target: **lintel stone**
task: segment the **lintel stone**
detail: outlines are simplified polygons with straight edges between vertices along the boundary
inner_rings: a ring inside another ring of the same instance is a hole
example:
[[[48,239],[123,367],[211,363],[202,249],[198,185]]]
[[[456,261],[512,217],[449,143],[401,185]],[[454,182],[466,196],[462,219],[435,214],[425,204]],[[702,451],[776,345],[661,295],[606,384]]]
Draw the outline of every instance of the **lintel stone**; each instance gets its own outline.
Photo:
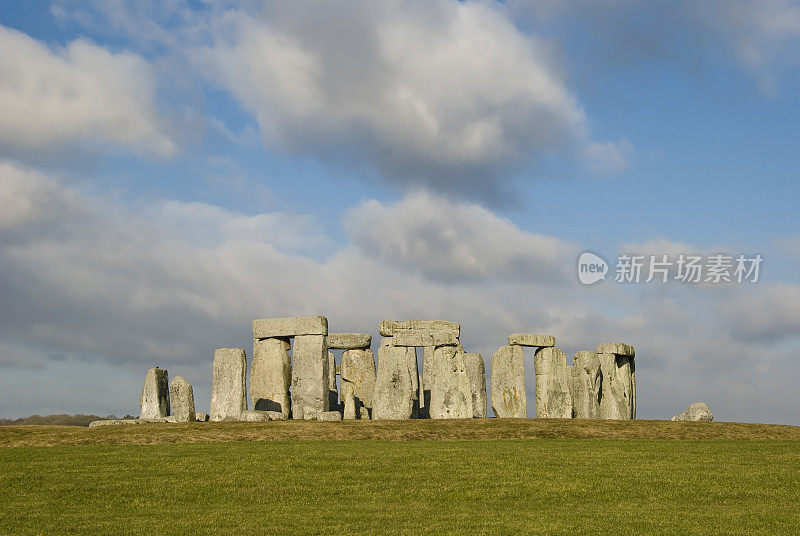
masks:
[[[405,346],[409,347],[414,346],[457,346],[459,342],[458,336],[455,331],[450,330],[448,331],[433,331],[429,332],[413,331],[395,331],[392,337],[392,344],[396,346]]]
[[[513,334],[508,337],[508,344],[513,345],[535,347],[552,347],[556,345],[556,340],[554,336],[529,333],[516,333],[518,334]]]
[[[460,325],[455,322],[439,320],[411,320],[401,321],[383,320],[379,326],[379,331],[382,336],[391,336],[400,331],[424,331],[428,332],[435,331],[454,331],[457,338],[460,333]]]
[[[631,357],[635,357],[635,350],[633,346],[619,342],[613,343],[604,343],[597,346],[596,352],[599,354],[613,354]]]
[[[259,339],[277,337],[291,337],[299,335],[328,335],[328,322],[326,317],[322,316],[308,316],[305,317],[271,318],[253,320],[252,325],[254,338]]]
[[[329,333],[327,341],[329,349],[342,349],[346,350],[353,349],[361,349],[370,347],[372,337],[370,334],[354,333]]]

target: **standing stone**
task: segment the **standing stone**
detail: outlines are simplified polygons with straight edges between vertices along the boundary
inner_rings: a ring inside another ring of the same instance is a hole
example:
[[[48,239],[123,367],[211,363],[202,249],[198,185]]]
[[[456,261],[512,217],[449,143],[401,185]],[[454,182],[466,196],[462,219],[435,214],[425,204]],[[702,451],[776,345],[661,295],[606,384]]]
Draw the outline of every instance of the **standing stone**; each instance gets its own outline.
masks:
[[[192,386],[181,376],[177,376],[172,381],[170,387],[170,394],[172,410],[176,422],[194,422],[196,418]]]
[[[610,353],[599,353],[602,377],[602,381],[600,405],[600,418],[616,420],[630,420],[632,416],[632,378],[630,366],[630,358],[626,356],[620,356]]]
[[[600,419],[600,394],[602,377],[600,370],[600,361],[597,352],[581,351],[574,354],[572,371],[573,417],[587,419]]]
[[[487,396],[484,361],[480,353],[465,353],[465,361],[467,374],[470,380],[472,397],[473,413],[473,418],[485,418],[487,414]]]
[[[670,419],[673,421],[700,421],[709,422],[713,421],[714,416],[708,406],[703,402],[694,402],[683,412],[675,415]]]
[[[167,370],[158,368],[151,368],[147,372],[140,400],[140,419],[154,419],[167,417],[170,413],[170,408],[168,378],[168,374]]]
[[[406,347],[383,346],[378,349],[378,365],[373,402],[372,418],[376,420],[407,419],[411,417],[414,405],[413,380],[412,380],[408,363],[407,351]]]
[[[290,343],[288,338],[269,338],[265,339],[254,340],[254,346],[252,364],[250,372],[250,398],[254,410],[263,411],[276,411],[288,416],[290,412],[290,400],[289,393],[291,382],[291,360],[289,355]]]
[[[222,348],[215,350],[212,369],[212,388],[211,397],[210,420],[214,421],[231,420],[239,420],[242,411],[247,409],[246,386],[246,373],[247,367],[245,350],[238,348]]]
[[[359,350],[348,350],[343,352],[341,362],[341,374],[342,390],[347,382],[353,386],[354,396],[358,406],[372,407],[376,376],[374,356],[371,349],[363,349]]]
[[[527,418],[527,400],[525,386],[524,357],[522,346],[510,345],[500,347],[493,355],[491,359],[491,402],[493,411],[498,418]]]
[[[572,418],[572,400],[570,389],[572,378],[567,370],[566,355],[559,349],[552,346],[538,349],[534,357],[536,380],[536,392],[537,418]]]
[[[328,374],[329,360],[325,335],[299,335],[294,338],[294,345],[292,353],[292,408],[293,418],[298,419],[306,418],[305,412],[310,412],[309,418],[315,418],[318,413],[329,411],[329,378]]]
[[[412,379],[412,395],[413,399],[412,418],[418,418],[419,416],[420,401],[419,396],[419,380],[420,376],[419,372],[415,347],[406,347],[406,360],[410,375]]]
[[[635,359],[632,355],[630,358],[631,384],[631,417],[634,421],[636,418],[636,384],[635,363]]]
[[[422,396],[420,400],[420,418],[429,418],[430,416],[429,412],[431,392],[433,377],[432,367],[433,363],[435,347],[431,346],[423,346],[422,371]]]
[[[463,349],[455,346],[440,346],[435,349],[432,369],[433,375],[429,412],[431,419],[473,418],[473,414],[471,382],[467,373]]]
[[[348,383],[343,386],[343,397],[344,401],[343,418],[345,420],[353,420],[357,418],[356,405],[354,394],[354,389],[352,384]]]
[[[329,409],[334,409],[338,410],[339,406],[339,394],[336,382],[336,370],[335,357],[332,351],[328,351],[328,387]]]

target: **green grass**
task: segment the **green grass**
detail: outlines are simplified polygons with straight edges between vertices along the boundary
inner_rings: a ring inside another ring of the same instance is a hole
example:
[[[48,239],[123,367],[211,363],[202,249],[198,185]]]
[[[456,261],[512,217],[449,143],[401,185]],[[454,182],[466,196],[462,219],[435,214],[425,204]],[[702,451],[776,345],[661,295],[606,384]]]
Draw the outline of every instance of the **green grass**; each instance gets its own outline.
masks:
[[[202,442],[174,442],[178,428],[131,426],[117,432],[135,434],[129,444],[78,444],[69,446],[0,448],[0,533],[5,534],[360,534],[800,534],[800,444],[797,440],[725,439],[478,439],[439,441],[334,440],[240,441],[230,439],[249,430],[269,430],[270,423],[253,427],[244,422],[189,426],[185,435],[228,433]],[[369,423],[351,429],[382,430],[389,436],[403,429],[442,433],[484,426],[472,420],[440,427],[417,423]],[[316,425],[321,434],[332,433],[326,423],[278,423],[301,436]],[[160,444],[136,444],[141,433],[168,438]],[[615,435],[626,426],[595,424]],[[706,429],[725,428],[724,423],[714,423]],[[517,426],[524,430],[531,423],[519,420]],[[792,436],[794,427],[785,427],[784,433]],[[514,423],[501,423],[506,433]],[[0,435],[0,444],[8,444],[8,437]],[[633,431],[641,423],[627,423]],[[48,431],[57,439],[59,429]]]

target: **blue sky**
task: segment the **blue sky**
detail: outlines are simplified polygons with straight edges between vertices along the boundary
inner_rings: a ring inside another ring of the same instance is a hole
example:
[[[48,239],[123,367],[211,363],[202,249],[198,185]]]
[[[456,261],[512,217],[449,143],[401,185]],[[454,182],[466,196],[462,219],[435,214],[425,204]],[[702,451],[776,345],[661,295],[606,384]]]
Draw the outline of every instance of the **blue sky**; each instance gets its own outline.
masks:
[[[0,6],[0,116],[0,199],[13,208],[0,222],[0,416],[63,412],[134,413],[143,372],[155,362],[192,381],[200,407],[206,405],[213,347],[248,346],[250,318],[325,313],[335,330],[375,332],[381,318],[442,318],[462,322],[465,344],[488,359],[511,331],[552,332],[568,354],[617,338],[637,346],[642,418],[665,418],[702,398],[722,419],[799,423],[791,373],[800,342],[800,232],[798,225],[800,6],[791,1],[675,3],[653,6],[645,2],[459,2],[439,0],[432,2],[345,2],[334,8],[297,3],[3,2]],[[573,261],[587,248],[612,259],[620,252],[761,254],[765,259],[758,285],[579,285]]]

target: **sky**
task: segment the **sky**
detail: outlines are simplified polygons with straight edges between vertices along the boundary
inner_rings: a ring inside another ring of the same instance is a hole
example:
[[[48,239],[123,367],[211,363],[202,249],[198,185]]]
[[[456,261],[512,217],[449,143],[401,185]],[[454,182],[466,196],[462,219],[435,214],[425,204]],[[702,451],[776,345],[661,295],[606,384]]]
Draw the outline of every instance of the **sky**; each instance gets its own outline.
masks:
[[[798,220],[800,153],[800,3],[787,0],[719,0],[658,3],[630,0],[462,1],[440,0],[312,2],[96,1],[0,1],[0,373],[0,418],[55,413],[135,414],[146,370],[157,365],[193,384],[198,412],[208,407],[213,349],[220,347],[252,348],[251,319],[323,314],[334,331],[376,333],[382,319],[443,319],[461,322],[463,346],[488,360],[512,332],[552,333],[568,356],[604,342],[623,341],[636,347],[638,418],[667,419],[696,401],[706,401],[719,421],[800,424],[800,276],[800,227]],[[650,256],[762,257],[757,280],[684,282],[677,278],[616,282],[620,254],[641,255],[647,276]],[[608,262],[608,277],[589,286],[579,280],[577,259],[586,250]],[[533,354],[526,351],[529,416],[535,416]]]

